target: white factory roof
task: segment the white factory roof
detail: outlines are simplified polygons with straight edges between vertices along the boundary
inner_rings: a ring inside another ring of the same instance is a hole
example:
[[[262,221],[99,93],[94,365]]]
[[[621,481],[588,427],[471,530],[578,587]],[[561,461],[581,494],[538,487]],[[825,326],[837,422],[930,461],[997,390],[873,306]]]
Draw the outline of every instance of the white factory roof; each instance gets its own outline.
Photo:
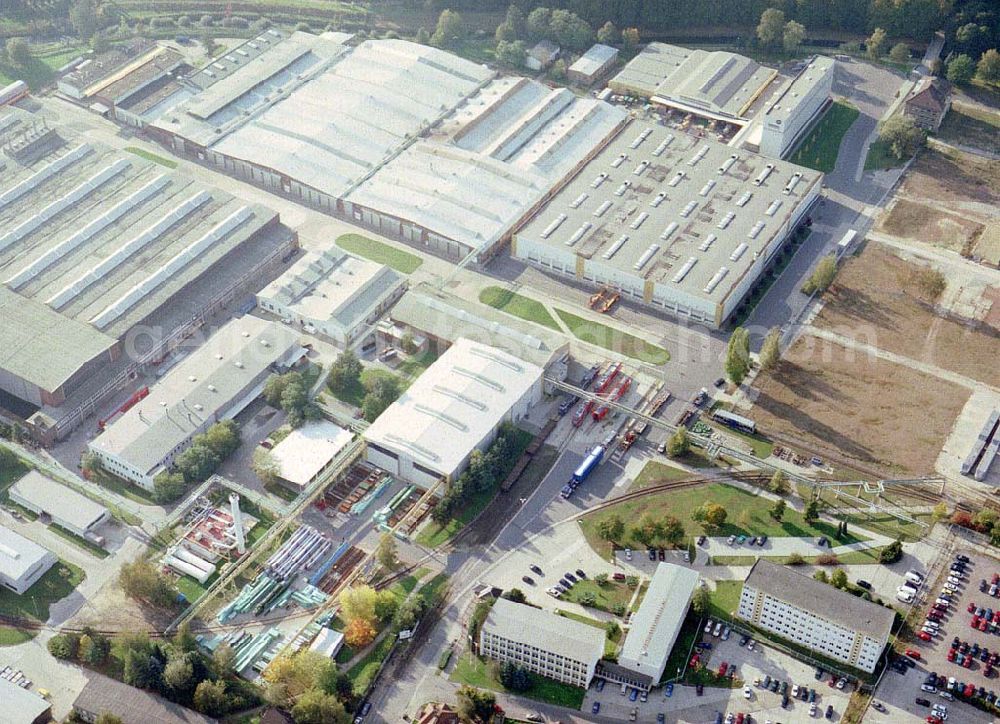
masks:
[[[473,449],[481,443],[525,394],[540,381],[543,371],[541,367],[519,359],[499,349],[458,337],[451,347],[424,372],[397,401],[384,411],[364,433],[365,440],[393,449],[404,450],[417,463],[449,475],[460,466]]]
[[[404,282],[404,277],[387,266],[351,255],[334,246],[319,253],[308,252],[279,277],[258,293],[258,297],[288,308],[305,318],[334,323],[342,330],[347,331],[364,318],[388,295]]]
[[[514,641],[534,646],[547,652],[579,661],[597,661],[604,655],[605,631],[601,628],[560,616],[554,613],[499,597],[494,603],[483,624],[483,631]]]
[[[806,66],[779,94],[769,101],[764,113],[765,122],[775,120],[784,121],[795,114],[803,101],[808,99],[810,93],[817,84],[825,81],[827,75],[833,73],[836,62],[831,58],[824,56],[815,56]]]
[[[348,444],[353,437],[353,433],[329,421],[324,420],[308,422],[302,427],[293,430],[271,450],[271,456],[280,468],[280,475],[283,479],[300,486],[304,486]]]
[[[682,627],[690,600],[699,579],[698,573],[691,569],[668,563],[660,563],[650,581],[648,589],[638,610],[631,620],[630,627],[619,656],[619,664],[636,672],[656,677],[660,674]]]
[[[619,51],[615,48],[604,44],[594,44],[568,68],[569,71],[587,76],[590,76],[599,71],[610,61],[617,57]]]
[[[741,117],[744,110],[776,74],[774,70],[760,65],[750,58],[726,51],[707,51],[660,43],[650,43],[608,83],[617,92],[637,94],[695,110],[701,110],[729,117]]]
[[[20,579],[36,567],[38,563],[48,558],[54,560],[53,554],[45,548],[24,537],[7,527],[0,524],[0,573],[9,579],[15,581]]]
[[[50,710],[51,704],[40,695],[23,688],[6,679],[0,678],[0,700],[3,704],[3,721],[7,724],[32,724],[44,713]]]
[[[225,412],[247,385],[275,364],[288,363],[299,348],[299,334],[286,326],[251,316],[244,316],[221,327],[200,347],[179,363],[151,388],[148,396],[125,413],[89,444],[92,448],[124,460],[145,474],[149,474],[176,448],[184,443],[208,421]]]
[[[715,303],[722,303],[754,262],[755,256],[777,236],[786,234],[785,223],[822,177],[821,173],[800,166],[732,148],[708,138],[699,138],[655,124],[633,121],[587,165],[515,236],[584,258],[613,271],[641,277]]]
[[[35,470],[31,470],[9,488],[8,492],[16,502],[26,501],[34,507],[47,513],[57,522],[64,521],[79,530],[87,530],[104,517],[108,512],[106,508],[74,490],[57,482]]]

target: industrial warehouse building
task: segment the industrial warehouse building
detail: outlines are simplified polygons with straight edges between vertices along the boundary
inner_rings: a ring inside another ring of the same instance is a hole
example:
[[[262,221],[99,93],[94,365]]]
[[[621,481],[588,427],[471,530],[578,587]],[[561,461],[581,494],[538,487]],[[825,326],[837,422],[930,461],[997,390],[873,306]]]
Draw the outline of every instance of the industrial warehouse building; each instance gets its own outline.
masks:
[[[602,44],[595,44],[567,68],[567,76],[570,81],[579,85],[588,86],[593,84],[599,79],[605,76],[616,63],[619,52],[617,48]]]
[[[382,39],[349,45],[350,36],[339,33],[283,33],[272,29],[236,48],[190,78],[183,88],[159,102],[159,117],[149,122],[146,131],[177,154],[191,156],[267,189],[455,261],[473,253],[484,261],[509,237],[510,229],[532,213],[555,184],[586,160],[627,117],[623,110],[524,78],[495,78],[492,70],[442,50],[402,40]]]
[[[9,498],[15,503],[40,515],[47,515],[53,523],[78,536],[86,538],[94,534],[97,528],[110,518],[110,513],[106,508],[74,490],[55,481],[36,470],[31,470],[8,489]]]
[[[284,325],[246,315],[230,322],[218,330],[201,346],[167,373],[150,391],[149,395],[118,418],[88,444],[88,448],[112,474],[151,490],[157,474],[170,468],[177,456],[189,446],[192,438],[218,421],[234,417],[261,393],[266,380],[273,372],[282,371],[296,364],[304,355],[298,332]]]
[[[655,42],[649,44],[619,73],[609,81],[609,87],[617,93],[648,98],[651,102],[710,118],[732,121],[745,120],[748,110],[761,95],[777,74],[775,70],[761,65],[749,58],[730,52],[695,49]]]
[[[257,302],[262,309],[298,326],[308,333],[326,337],[342,348],[350,347],[405,292],[406,278],[387,266],[354,256],[334,247],[320,253],[308,252],[281,276],[257,294]]]
[[[26,419],[41,408],[52,425],[105,385],[109,376],[130,363],[121,342],[140,322],[161,330],[164,336],[187,324],[214,298],[266,274],[297,243],[294,233],[281,225],[276,213],[256,204],[248,204],[129,153],[115,151],[77,137],[15,108],[0,111],[6,166],[0,181],[0,350],[0,402],[11,411]],[[137,347],[130,356],[145,352]]]
[[[488,448],[502,422],[518,422],[542,397],[543,369],[494,347],[460,338],[362,433],[367,445],[366,460],[395,476],[419,485],[431,486],[441,479],[451,482],[463,471],[473,450]]]
[[[775,158],[785,158],[826,108],[830,100],[835,70],[835,60],[822,56],[816,56],[792,79],[790,83],[773,98],[769,99],[760,120],[761,128],[760,153]]]
[[[24,688],[5,678],[0,678],[0,700],[3,706],[3,721],[7,724],[43,724],[52,720],[51,713],[51,704],[40,695]]]
[[[479,645],[480,655],[502,662],[508,661],[550,679],[586,689],[593,678],[597,664],[604,653],[605,631],[599,628],[530,606],[499,598],[494,603],[481,627]]]
[[[764,559],[758,559],[745,580],[737,612],[738,617],[754,625],[832,659],[871,673],[874,669],[887,643],[896,613],[891,609],[863,599]]]
[[[353,433],[329,421],[321,420],[309,422],[299,428],[293,430],[272,449],[271,456],[278,467],[280,480],[294,488],[301,490],[313,482],[328,469],[340,452],[354,437]]]
[[[86,672],[87,682],[73,702],[73,714],[83,722],[94,724],[99,716],[106,713],[116,716],[124,724],[216,724],[217,720],[200,714],[152,693],[133,687],[95,672]]]
[[[694,592],[699,580],[699,574],[692,569],[668,563],[660,563],[650,581],[648,589],[638,610],[631,620],[629,630],[618,658],[618,666],[640,675],[640,688],[648,688],[661,680],[665,666],[682,627]],[[606,677],[616,681],[620,677]],[[638,682],[628,681],[633,685]]]
[[[734,149],[712,140],[700,139],[656,125],[634,122],[616,137],[525,226],[514,235],[512,254],[549,272],[579,279],[595,286],[611,286],[628,298],[684,319],[718,328],[734,313],[820,194],[822,174],[797,165]]]
[[[23,594],[47,572],[58,560],[53,553],[4,526],[0,525],[0,585],[18,594]]]

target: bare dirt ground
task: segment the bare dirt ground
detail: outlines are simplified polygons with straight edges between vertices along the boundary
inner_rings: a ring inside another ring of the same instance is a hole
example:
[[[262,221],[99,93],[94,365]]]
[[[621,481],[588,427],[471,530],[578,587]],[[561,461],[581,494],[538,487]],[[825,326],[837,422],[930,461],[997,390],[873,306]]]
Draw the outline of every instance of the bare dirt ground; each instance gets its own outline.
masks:
[[[969,394],[969,390],[918,371],[825,341],[804,336],[792,346],[777,367],[759,377],[756,386],[760,393],[750,413],[764,434],[770,431],[799,440],[810,449],[838,454],[884,471],[889,476],[933,473],[935,460]]]
[[[983,224],[951,214],[946,213],[936,208],[902,198],[894,203],[889,213],[882,218],[879,225],[879,230],[900,238],[917,240],[943,247],[969,256],[984,228]]]
[[[861,255],[848,261],[838,274],[833,290],[825,299],[825,305],[814,324],[869,345],[946,369],[995,386],[1000,386],[1000,365],[996,361],[1000,348],[1000,327],[979,326],[975,328],[937,314],[932,306],[922,301],[904,288],[908,273],[916,265],[901,259],[881,245],[869,243]],[[991,315],[1000,305],[1000,290],[993,289],[996,299]]]

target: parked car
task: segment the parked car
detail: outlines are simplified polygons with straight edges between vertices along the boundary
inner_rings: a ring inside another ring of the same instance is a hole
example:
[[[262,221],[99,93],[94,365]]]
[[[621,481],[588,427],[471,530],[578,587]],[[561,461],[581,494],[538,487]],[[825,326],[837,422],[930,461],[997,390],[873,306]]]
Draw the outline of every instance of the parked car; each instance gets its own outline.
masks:
[[[871,590],[872,586],[870,582],[859,578],[856,582],[856,585],[866,590]]]
[[[538,565],[534,564],[533,564],[531,565],[530,566],[530,570],[539,575],[543,575],[543,571],[542,570]]]
[[[525,583],[529,585],[535,585],[535,581],[531,577],[524,575],[526,576],[522,576],[521,580]]]
[[[601,706],[600,702],[595,701],[592,706],[592,714],[597,715],[600,711]]]

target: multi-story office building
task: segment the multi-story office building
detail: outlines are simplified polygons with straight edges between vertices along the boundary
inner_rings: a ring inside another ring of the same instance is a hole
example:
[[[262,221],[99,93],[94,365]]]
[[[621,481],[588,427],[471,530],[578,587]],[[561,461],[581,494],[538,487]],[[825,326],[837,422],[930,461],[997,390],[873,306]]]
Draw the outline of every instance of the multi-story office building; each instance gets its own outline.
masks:
[[[815,56],[777,96],[768,102],[762,117],[762,130],[760,148],[762,154],[775,158],[785,158],[810,129],[815,121],[827,107],[830,99],[835,71],[835,61],[829,57]]]
[[[603,630],[526,605],[512,602],[501,598],[496,601],[482,626],[480,633],[480,654],[501,662],[509,661],[540,675],[567,684],[587,688],[594,674],[597,663],[603,655],[605,635]]]
[[[759,559],[745,580],[737,613],[738,617],[760,628],[803,646],[819,654],[864,671],[872,672],[887,643],[894,619],[893,610],[863,599],[764,559]]]

